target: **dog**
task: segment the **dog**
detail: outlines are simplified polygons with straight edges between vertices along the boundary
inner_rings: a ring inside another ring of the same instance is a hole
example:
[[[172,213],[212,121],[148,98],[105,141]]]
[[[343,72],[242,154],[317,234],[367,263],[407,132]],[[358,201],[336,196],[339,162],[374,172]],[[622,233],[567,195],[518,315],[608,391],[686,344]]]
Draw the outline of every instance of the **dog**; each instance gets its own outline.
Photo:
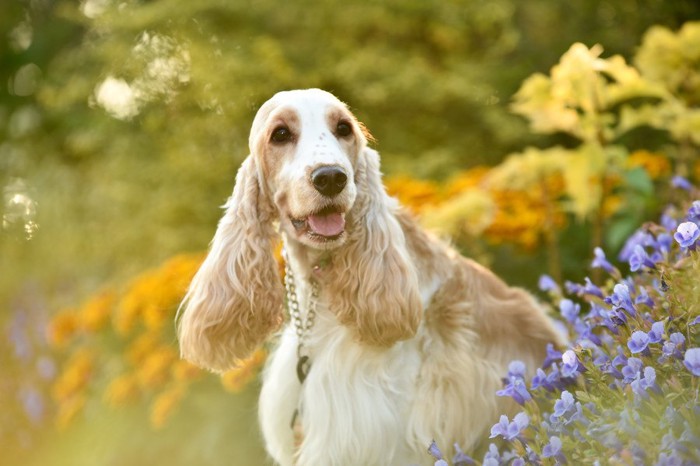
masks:
[[[180,311],[178,334],[182,358],[216,372],[231,369],[282,327],[275,349],[266,363],[259,403],[259,420],[268,453],[279,465],[324,466],[425,464],[431,460],[426,450],[433,439],[446,448],[457,443],[467,450],[477,445],[502,413],[514,412],[514,401],[496,395],[512,359],[522,360],[532,374],[545,358],[547,343],[561,344],[561,337],[534,298],[522,289],[510,287],[492,273],[427,232],[383,189],[378,152],[368,147],[369,133],[340,100],[321,89],[281,91],[261,106],[254,119],[249,138],[250,153],[238,171],[232,196],[227,202],[207,256],[192,281]],[[281,235],[287,264],[285,293],[273,248]],[[285,301],[292,317],[285,320]]]

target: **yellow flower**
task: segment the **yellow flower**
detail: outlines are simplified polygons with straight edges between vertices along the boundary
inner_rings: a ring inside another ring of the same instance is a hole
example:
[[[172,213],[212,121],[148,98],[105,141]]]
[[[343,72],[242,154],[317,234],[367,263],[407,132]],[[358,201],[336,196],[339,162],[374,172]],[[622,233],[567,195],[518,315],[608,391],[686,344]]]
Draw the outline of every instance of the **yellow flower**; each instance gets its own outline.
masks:
[[[168,307],[155,305],[156,304],[150,304],[145,306],[144,305],[142,316],[146,327],[150,330],[157,330],[161,328],[166,324],[172,324],[172,319],[174,316],[172,309]]]
[[[175,256],[159,267],[146,271],[134,279],[118,306],[114,321],[114,326],[118,333],[124,336],[129,334],[141,318],[149,329],[159,329],[174,316],[177,306],[184,296],[191,280],[201,264],[203,258],[203,254],[188,254]]]
[[[638,150],[629,155],[627,161],[627,165],[631,168],[640,167],[647,171],[650,177],[655,180],[669,175],[671,168],[668,158],[662,154],[655,153],[644,150]]]
[[[174,349],[166,346],[161,346],[146,356],[144,360],[140,362],[137,368],[137,378],[140,386],[149,389],[153,389],[163,385],[167,381],[170,374],[170,368],[172,363],[178,359]]]
[[[123,374],[111,381],[104,394],[104,402],[113,407],[126,404],[136,399],[139,394],[138,384],[134,374]]]
[[[221,380],[222,384],[228,391],[236,393],[243,389],[254,377],[258,368],[262,365],[266,357],[266,353],[263,349],[259,349],[248,358],[239,362],[237,367],[221,375]]]
[[[109,320],[116,298],[116,294],[112,291],[103,291],[88,301],[82,308],[80,314],[80,322],[83,329],[89,332],[97,332],[101,330]]]
[[[493,221],[495,206],[493,200],[489,194],[481,190],[475,189],[468,189],[451,199],[424,213],[422,224],[431,229],[457,237],[465,231],[468,235],[476,236],[482,233]]]
[[[92,375],[94,363],[94,356],[86,349],[81,349],[74,354],[68,362],[65,368],[54,383],[52,387],[52,396],[54,400],[61,402],[70,399],[80,392],[88,383]]]
[[[176,385],[159,394],[155,399],[151,406],[150,413],[150,421],[152,426],[156,429],[162,428],[170,417],[186,392],[185,386],[180,385]]]
[[[155,348],[162,344],[159,334],[148,332],[142,334],[132,342],[130,346],[126,350],[126,359],[134,366],[139,366],[148,354],[153,352]]]
[[[485,179],[490,170],[487,166],[478,166],[464,171],[457,174],[449,183],[446,189],[446,195],[447,199],[457,196],[466,191],[476,188],[482,187]]]
[[[118,334],[125,336],[129,334],[134,327],[141,312],[140,305],[140,297],[133,293],[127,293],[121,300],[118,305],[113,321],[114,327]]]
[[[438,188],[435,182],[415,179],[404,175],[397,175],[389,178],[384,182],[388,193],[392,196],[397,197],[403,206],[407,207],[414,212],[419,213],[428,207],[435,204],[439,201],[440,197],[438,193]]]
[[[79,320],[76,313],[70,309],[62,312],[53,317],[48,326],[47,335],[50,345],[56,348],[63,348],[74,336],[79,326]]]
[[[172,367],[172,375],[174,380],[182,382],[195,380],[201,377],[203,373],[201,369],[194,365],[186,361],[180,359],[175,362]]]

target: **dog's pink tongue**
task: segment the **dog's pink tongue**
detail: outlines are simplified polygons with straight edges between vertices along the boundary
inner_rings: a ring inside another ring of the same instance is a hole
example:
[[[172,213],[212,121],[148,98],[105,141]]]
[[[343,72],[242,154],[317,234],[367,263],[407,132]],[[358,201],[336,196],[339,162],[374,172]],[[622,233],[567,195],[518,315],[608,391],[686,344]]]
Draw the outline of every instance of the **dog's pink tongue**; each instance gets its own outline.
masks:
[[[326,236],[336,236],[344,231],[345,223],[344,215],[340,213],[334,213],[326,215],[310,215],[308,218],[309,225],[313,232],[319,235]]]

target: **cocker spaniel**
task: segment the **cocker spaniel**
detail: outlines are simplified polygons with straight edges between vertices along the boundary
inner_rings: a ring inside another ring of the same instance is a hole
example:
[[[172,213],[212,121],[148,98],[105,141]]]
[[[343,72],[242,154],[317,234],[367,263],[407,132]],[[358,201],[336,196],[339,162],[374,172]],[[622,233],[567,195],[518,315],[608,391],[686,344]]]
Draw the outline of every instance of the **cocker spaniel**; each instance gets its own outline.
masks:
[[[258,416],[268,452],[279,465],[395,465],[424,464],[430,460],[426,450],[433,438],[445,448],[457,443],[468,449],[477,445],[502,413],[512,412],[512,401],[496,396],[511,360],[522,360],[532,373],[544,360],[547,343],[561,341],[547,316],[526,291],[510,287],[487,270],[429,234],[386,193],[382,183],[377,152],[367,147],[368,133],[343,103],[326,91],[311,89],[279,92],[260,108],[253,122],[249,140],[250,154],[238,171],[233,193],[226,205],[206,259],[193,280],[181,308],[178,329],[182,358],[217,372],[232,368],[282,326],[280,337],[264,371]],[[287,261],[286,292],[272,251],[278,234],[283,240]],[[285,320],[285,303],[292,317]]]

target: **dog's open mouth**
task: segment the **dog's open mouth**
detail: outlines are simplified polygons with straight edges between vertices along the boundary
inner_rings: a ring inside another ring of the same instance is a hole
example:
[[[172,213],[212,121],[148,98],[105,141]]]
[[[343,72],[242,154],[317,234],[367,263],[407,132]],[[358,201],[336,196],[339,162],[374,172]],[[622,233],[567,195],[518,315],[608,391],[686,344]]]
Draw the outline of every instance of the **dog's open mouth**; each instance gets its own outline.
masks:
[[[313,239],[320,241],[332,241],[337,239],[344,233],[345,227],[345,214],[334,206],[328,206],[316,212],[303,219],[298,219],[290,218],[292,224],[298,233],[305,233]]]

